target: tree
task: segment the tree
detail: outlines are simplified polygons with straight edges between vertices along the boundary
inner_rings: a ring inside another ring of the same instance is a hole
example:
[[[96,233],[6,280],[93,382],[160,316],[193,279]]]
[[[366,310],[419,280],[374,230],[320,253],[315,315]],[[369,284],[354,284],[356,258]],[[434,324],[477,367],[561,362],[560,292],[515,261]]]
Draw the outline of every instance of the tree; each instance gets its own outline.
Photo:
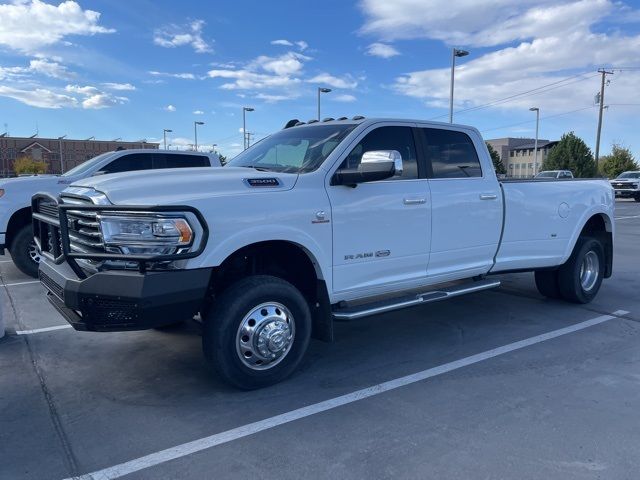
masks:
[[[613,144],[611,154],[601,157],[599,164],[599,173],[609,178],[615,178],[624,171],[636,170],[640,169],[629,149],[619,144]]]
[[[36,160],[30,157],[26,156],[21,156],[16,159],[13,164],[13,168],[16,174],[16,175],[25,174],[42,174],[46,172],[47,168],[45,162]]]
[[[572,170],[574,177],[594,177],[597,172],[596,164],[592,152],[583,140],[574,134],[574,132],[570,132],[561,136],[561,140],[552,149],[543,164],[543,170]]]
[[[497,174],[506,174],[506,169],[502,161],[498,152],[488,143],[486,143],[489,152],[494,166],[494,168]]]

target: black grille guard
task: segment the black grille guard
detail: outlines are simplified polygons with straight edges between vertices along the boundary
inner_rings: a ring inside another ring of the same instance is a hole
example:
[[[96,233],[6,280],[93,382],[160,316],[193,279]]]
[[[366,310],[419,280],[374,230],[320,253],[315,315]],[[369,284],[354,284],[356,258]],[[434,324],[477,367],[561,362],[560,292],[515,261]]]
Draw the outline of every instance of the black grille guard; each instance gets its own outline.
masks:
[[[87,277],[86,273],[77,263],[76,259],[137,262],[139,271],[143,274],[150,265],[161,262],[189,259],[199,256],[205,249],[209,235],[209,230],[205,219],[197,209],[189,206],[150,206],[128,205],[93,205],[65,204],[62,197],[55,197],[47,193],[37,193],[32,198],[32,216],[34,239],[37,247],[41,254],[56,264],[61,264],[66,261],[76,274],[83,279]],[[194,238],[194,242],[199,242],[197,250],[180,254],[155,255],[111,253],[95,253],[73,252],[70,247],[68,210],[104,213],[119,212],[146,212],[159,213],[188,212],[193,214],[200,223],[202,230],[202,239]],[[39,208],[41,203],[55,204],[58,211],[58,218],[41,213]]]

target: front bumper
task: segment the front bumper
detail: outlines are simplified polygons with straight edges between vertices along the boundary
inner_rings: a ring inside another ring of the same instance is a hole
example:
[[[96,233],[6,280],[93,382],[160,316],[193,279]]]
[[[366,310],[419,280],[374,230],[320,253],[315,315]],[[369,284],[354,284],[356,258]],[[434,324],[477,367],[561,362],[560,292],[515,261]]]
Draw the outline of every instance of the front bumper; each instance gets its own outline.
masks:
[[[628,189],[614,189],[615,195],[615,197],[621,197],[626,198],[640,196],[640,190]]]
[[[51,303],[76,330],[89,331],[111,331],[142,330],[169,324],[192,317],[201,309],[207,292],[212,272],[210,268],[187,270],[157,271],[149,271],[142,273],[135,271],[115,270],[96,273],[85,279],[80,279],[66,263],[56,265],[44,257],[40,263],[39,274],[41,282],[48,291],[48,298]]]

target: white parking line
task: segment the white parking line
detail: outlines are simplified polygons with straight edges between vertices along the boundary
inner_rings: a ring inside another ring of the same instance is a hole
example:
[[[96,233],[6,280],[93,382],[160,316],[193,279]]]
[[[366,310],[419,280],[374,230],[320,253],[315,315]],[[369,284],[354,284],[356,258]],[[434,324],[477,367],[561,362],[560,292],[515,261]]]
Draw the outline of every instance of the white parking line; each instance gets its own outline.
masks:
[[[107,468],[77,477],[72,478],[76,480],[108,480],[117,478],[182,457],[245,437],[319,413],[403,387],[489,359],[539,343],[572,333],[606,322],[630,312],[619,310],[610,315],[600,316],[586,321],[506,345],[413,374],[366,388],[355,392],[304,407],[259,421],[176,446]]]
[[[38,280],[34,280],[32,281],[17,282],[4,284],[2,285],[7,287],[11,286],[16,286],[32,284],[39,283],[41,282]]]
[[[13,261],[11,260],[0,260],[0,263],[10,263]]]
[[[61,325],[41,328],[37,329],[26,330],[16,331],[17,336],[18,335],[25,335],[38,333],[58,330],[70,328],[73,328],[68,324],[64,324],[66,325]]]
[[[640,218],[640,215],[634,215],[632,216],[627,216],[619,217],[615,217],[615,220],[632,219],[636,218]]]

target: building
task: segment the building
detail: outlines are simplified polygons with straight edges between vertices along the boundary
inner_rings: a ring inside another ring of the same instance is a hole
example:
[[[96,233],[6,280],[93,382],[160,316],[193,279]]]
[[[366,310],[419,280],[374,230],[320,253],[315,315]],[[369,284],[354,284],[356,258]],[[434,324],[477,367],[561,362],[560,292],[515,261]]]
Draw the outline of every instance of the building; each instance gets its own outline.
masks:
[[[125,149],[151,148],[155,149],[159,148],[159,143],[151,143],[144,141],[133,142],[65,139],[33,137],[10,137],[3,134],[0,138],[0,177],[12,176],[16,174],[13,169],[13,162],[18,158],[25,156],[46,163],[46,172],[51,174],[62,173],[62,170],[67,171],[89,159],[106,152]]]
[[[508,138],[491,139],[487,141],[498,153],[507,171],[507,176],[518,178],[526,178],[534,176],[535,150],[535,139],[527,138],[518,138],[506,137]],[[543,139],[538,139],[538,150],[537,165],[535,172],[541,171],[542,166],[550,151],[559,142]]]

